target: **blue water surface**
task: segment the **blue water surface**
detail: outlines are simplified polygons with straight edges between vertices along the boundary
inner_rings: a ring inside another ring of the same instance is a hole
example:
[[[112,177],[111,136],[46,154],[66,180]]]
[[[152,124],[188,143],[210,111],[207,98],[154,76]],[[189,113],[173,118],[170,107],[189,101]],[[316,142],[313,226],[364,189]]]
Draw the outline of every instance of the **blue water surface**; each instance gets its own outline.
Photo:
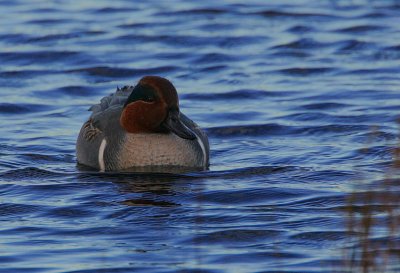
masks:
[[[154,1],[90,1],[0,0],[0,273],[43,272],[49,273],[150,272],[164,273],[181,272],[217,273],[256,272],[359,272],[365,258],[372,260],[365,268],[380,265],[388,272],[399,272],[399,247],[388,243],[400,241],[396,223],[388,220],[399,211],[394,199],[373,199],[371,194],[378,190],[385,196],[400,194],[395,166],[399,127],[396,121],[400,111],[400,1],[314,1],[310,0],[284,1],[210,1]],[[115,90],[117,86],[134,85],[143,75],[157,75],[169,78],[179,91],[181,110],[206,130],[211,144],[211,165],[209,171],[174,174],[101,173],[79,169],[76,164],[75,141],[81,125],[89,116],[88,107]],[[380,184],[389,179],[393,182],[389,191]],[[365,216],[375,218],[372,222],[356,221]]]

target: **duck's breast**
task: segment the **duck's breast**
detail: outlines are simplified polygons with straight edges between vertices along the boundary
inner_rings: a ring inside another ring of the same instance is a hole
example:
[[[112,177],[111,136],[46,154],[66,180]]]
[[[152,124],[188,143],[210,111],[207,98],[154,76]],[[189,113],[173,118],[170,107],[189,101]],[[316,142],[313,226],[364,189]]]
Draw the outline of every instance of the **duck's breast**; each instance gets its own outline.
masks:
[[[169,134],[131,134],[127,133],[125,137],[124,143],[120,148],[119,155],[120,169],[136,166],[175,166],[198,167],[203,167],[204,163],[204,157],[202,149],[197,140],[189,140],[183,139],[171,133]]]

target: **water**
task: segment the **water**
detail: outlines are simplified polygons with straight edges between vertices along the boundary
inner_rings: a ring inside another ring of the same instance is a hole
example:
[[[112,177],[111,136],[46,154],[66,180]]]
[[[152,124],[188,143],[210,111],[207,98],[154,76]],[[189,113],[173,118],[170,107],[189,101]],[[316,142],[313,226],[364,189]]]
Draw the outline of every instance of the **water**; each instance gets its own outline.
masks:
[[[0,119],[1,123],[0,150],[0,272],[96,273],[101,272],[264,272],[399,272],[399,224],[398,135],[400,51],[400,6],[398,1],[245,1],[71,1],[2,1],[0,5]],[[78,169],[75,157],[75,141],[81,125],[89,115],[87,108],[119,86],[135,84],[143,75],[159,75],[169,78],[178,89],[182,111],[206,129],[211,143],[211,165],[209,171],[178,174],[104,174]]]

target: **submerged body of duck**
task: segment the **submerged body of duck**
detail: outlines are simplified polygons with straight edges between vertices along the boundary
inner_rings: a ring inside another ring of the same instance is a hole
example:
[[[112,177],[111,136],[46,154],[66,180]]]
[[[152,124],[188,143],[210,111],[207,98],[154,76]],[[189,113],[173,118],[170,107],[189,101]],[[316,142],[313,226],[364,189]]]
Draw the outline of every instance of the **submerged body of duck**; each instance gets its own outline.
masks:
[[[120,170],[135,167],[160,166],[175,166],[206,169],[209,164],[209,147],[207,135],[191,120],[179,111],[178,95],[173,85],[166,79],[155,76],[146,76],[140,80],[136,86],[125,86],[109,96],[103,98],[99,104],[94,105],[89,109],[93,112],[88,121],[83,124],[78,137],[76,147],[77,160],[81,164],[101,170]]]

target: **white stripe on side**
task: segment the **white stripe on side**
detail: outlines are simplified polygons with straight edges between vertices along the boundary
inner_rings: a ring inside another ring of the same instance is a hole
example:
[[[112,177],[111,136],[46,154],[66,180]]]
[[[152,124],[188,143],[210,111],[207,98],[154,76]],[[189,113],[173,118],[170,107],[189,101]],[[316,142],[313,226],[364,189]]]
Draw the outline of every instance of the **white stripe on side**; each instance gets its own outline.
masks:
[[[203,166],[204,168],[208,167],[205,165],[207,164],[206,159],[207,161],[206,155],[206,151],[203,143],[199,137],[197,137],[197,140],[202,150],[203,154]]]
[[[192,129],[187,126],[185,125],[187,124],[183,124],[185,127],[193,133],[195,134],[196,138],[196,139],[198,143],[201,148],[203,156],[203,166],[205,170],[207,167],[207,162],[206,151],[205,147],[198,134]]]
[[[99,149],[98,160],[100,171],[103,172],[105,171],[104,154],[104,153],[107,143],[106,139],[104,138],[102,141]]]
[[[198,143],[201,148],[203,155],[203,166],[204,168],[208,167],[206,166],[207,162],[206,151],[204,144],[201,140],[201,139],[198,134],[196,134],[193,130],[192,132],[196,135],[196,139]]]

